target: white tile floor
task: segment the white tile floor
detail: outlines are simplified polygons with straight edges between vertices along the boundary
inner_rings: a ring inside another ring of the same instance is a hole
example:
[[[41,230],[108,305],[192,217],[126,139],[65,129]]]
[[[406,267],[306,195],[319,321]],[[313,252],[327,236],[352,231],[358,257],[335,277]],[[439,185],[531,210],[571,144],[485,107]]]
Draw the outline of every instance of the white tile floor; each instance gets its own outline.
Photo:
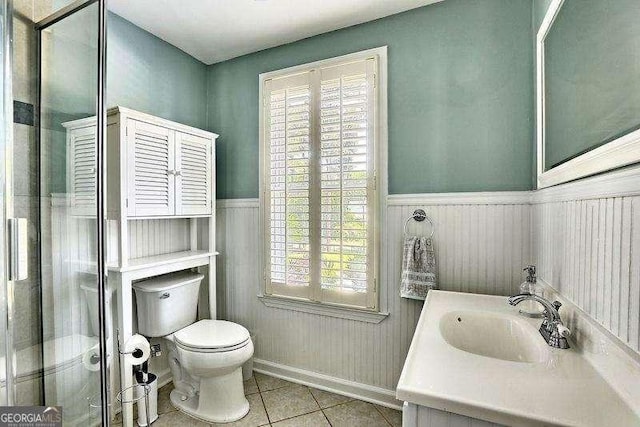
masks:
[[[285,427],[319,427],[323,426],[344,427],[402,427],[402,412],[347,397],[300,385],[265,375],[256,373],[253,378],[244,383],[245,393],[250,404],[250,412],[238,422],[216,425],[232,427],[255,427],[262,426]],[[173,387],[171,383],[159,389],[158,405],[159,419],[151,425],[155,427],[194,426],[211,426],[211,424],[201,422],[181,413],[171,406],[169,394]]]

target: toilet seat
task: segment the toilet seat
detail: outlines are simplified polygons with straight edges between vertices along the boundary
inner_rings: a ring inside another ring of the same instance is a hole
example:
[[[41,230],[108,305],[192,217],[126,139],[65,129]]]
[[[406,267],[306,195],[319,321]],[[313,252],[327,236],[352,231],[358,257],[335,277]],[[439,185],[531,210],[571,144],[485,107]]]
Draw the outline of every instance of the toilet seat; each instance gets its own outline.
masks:
[[[250,341],[250,335],[247,329],[242,326],[232,322],[220,320],[212,320],[209,319],[196,322],[178,331],[173,334],[175,343],[179,347],[187,351],[213,353],[233,351],[245,347]]]

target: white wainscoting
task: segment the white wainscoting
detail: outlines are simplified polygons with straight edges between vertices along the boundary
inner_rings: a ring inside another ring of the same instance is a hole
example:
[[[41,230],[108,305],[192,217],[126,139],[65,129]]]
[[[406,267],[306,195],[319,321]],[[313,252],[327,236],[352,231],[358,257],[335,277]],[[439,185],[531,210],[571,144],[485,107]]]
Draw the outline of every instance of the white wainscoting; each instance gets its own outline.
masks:
[[[437,252],[440,288],[449,290],[507,295],[516,291],[522,279],[521,268],[530,262],[530,214],[527,193],[492,193],[489,198],[458,195],[452,198],[441,195],[411,195],[410,201],[391,195],[386,214],[387,255],[382,266],[382,291],[386,293],[388,318],[377,324],[282,309],[267,307],[257,298],[260,282],[259,249],[259,209],[257,199],[225,200],[218,201],[217,230],[217,248],[219,252],[217,274],[219,317],[243,324],[256,334],[255,357],[261,360],[263,368],[277,365],[334,378],[333,390],[349,392],[340,388],[343,383],[371,386],[388,392],[367,399],[396,406],[397,402],[388,400],[393,395],[423,303],[398,297],[403,223],[415,208],[423,207],[436,223],[435,243]],[[411,224],[410,230],[427,234],[426,224]]]
[[[135,258],[151,256],[174,252],[185,251],[190,249],[190,219],[156,219],[134,220],[129,221],[128,225],[129,237],[129,253],[131,258]]]
[[[423,195],[423,203],[411,195],[410,204],[405,204],[403,198],[390,196],[387,211],[388,250],[389,258],[387,262],[389,274],[388,283],[396,283],[400,275],[403,224],[416,208],[424,208],[436,225],[434,240],[437,257],[439,289],[463,292],[508,295],[517,292],[519,284],[523,281],[522,268],[531,262],[530,251],[530,214],[528,201],[522,198],[514,199],[510,194],[501,199],[497,196],[492,197],[490,204],[472,196],[468,199],[459,198],[452,200],[447,204],[431,204],[430,197],[442,199],[441,195]],[[408,234],[427,234],[429,228],[428,224],[409,221]]]
[[[532,208],[533,250],[539,270],[539,276],[636,352],[640,350],[640,186],[636,170],[636,195],[629,194],[629,188],[625,188],[624,196],[617,195],[621,187],[609,176],[611,190],[608,195],[604,193],[598,198],[591,198],[582,189],[590,184],[588,179],[578,184],[569,184],[553,190],[541,190],[534,195]]]

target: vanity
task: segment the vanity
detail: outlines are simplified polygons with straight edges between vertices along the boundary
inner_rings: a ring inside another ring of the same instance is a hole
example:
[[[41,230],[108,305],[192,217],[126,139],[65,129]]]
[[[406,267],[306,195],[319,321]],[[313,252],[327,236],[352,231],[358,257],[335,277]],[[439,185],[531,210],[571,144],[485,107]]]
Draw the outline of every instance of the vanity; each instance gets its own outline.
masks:
[[[403,427],[432,427],[447,426],[456,420],[463,425],[572,426],[640,426],[640,396],[639,367],[625,351],[609,340],[598,328],[587,328],[582,324],[577,345],[573,339],[568,349],[550,347],[538,331],[542,320],[528,318],[518,314],[518,308],[510,305],[506,297],[441,291],[429,291],[397,386],[396,397],[403,402]],[[581,314],[566,301],[560,315],[573,321]],[[579,346],[583,336],[588,345]]]

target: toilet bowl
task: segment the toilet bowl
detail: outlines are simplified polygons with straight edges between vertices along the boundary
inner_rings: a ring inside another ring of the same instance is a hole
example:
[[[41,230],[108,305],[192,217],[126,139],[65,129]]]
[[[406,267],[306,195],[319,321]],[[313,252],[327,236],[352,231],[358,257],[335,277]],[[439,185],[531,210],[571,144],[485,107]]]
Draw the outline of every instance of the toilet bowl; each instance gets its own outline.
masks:
[[[164,337],[167,341],[170,367],[175,387],[170,396],[172,404],[187,414],[208,422],[233,422],[243,417],[249,412],[249,403],[245,397],[242,379],[242,365],[253,356],[254,348],[248,330],[242,326],[228,321],[210,319],[195,321],[199,286],[203,276],[189,272],[181,272],[145,280],[134,284],[138,314],[139,333],[149,337]]]
[[[185,387],[178,387],[171,393],[171,400],[174,405],[193,416],[211,422],[231,422],[243,417],[249,412],[249,404],[244,394],[242,379],[242,366],[253,354],[253,344],[246,329],[239,325],[231,322],[218,320],[201,320],[176,332],[172,337],[179,366],[183,371],[178,377],[188,380],[184,373],[199,380],[196,384],[191,384],[197,391],[194,395],[189,387],[184,393]]]

